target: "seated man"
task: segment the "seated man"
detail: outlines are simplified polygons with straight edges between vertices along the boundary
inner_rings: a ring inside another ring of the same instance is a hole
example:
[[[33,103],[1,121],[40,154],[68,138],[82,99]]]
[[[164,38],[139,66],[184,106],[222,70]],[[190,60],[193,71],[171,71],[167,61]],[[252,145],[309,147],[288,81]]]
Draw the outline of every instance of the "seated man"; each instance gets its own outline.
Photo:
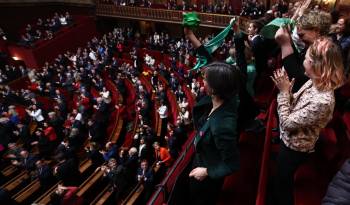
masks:
[[[34,171],[35,167],[35,162],[36,164],[37,159],[36,157],[30,154],[29,153],[27,150],[22,150],[20,153],[20,158],[16,160],[12,161],[12,163],[13,165],[21,167],[28,171]]]

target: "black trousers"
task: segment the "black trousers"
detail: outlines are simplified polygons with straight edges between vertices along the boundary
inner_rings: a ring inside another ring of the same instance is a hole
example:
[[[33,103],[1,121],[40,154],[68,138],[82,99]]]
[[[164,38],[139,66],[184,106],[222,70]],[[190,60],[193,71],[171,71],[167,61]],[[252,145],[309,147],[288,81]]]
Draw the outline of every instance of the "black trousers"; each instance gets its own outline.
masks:
[[[191,205],[215,205],[219,196],[224,182],[224,178],[216,179],[212,179],[208,177],[203,180],[204,181],[199,181],[192,177],[190,179],[190,197]]]
[[[281,141],[279,154],[277,161],[277,170],[274,187],[274,199],[273,201],[275,205],[294,205],[294,175],[300,165],[306,160],[309,155],[309,153],[295,151],[289,148],[285,145],[283,141]]]

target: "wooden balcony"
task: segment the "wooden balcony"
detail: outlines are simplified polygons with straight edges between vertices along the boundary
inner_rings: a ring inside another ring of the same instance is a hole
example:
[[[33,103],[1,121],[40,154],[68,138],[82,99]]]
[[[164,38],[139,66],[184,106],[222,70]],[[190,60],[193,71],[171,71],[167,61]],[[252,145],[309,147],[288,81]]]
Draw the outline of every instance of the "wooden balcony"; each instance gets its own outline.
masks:
[[[96,15],[98,16],[123,18],[139,20],[143,20],[159,22],[163,22],[181,24],[182,22],[182,11],[161,9],[145,8],[139,7],[121,6],[117,6],[113,4],[107,4],[97,1],[96,8]],[[207,13],[198,13],[201,20],[201,26],[207,27],[222,28],[226,27],[230,21],[235,16],[231,15],[213,14]],[[246,24],[245,20],[243,23],[242,25]]]

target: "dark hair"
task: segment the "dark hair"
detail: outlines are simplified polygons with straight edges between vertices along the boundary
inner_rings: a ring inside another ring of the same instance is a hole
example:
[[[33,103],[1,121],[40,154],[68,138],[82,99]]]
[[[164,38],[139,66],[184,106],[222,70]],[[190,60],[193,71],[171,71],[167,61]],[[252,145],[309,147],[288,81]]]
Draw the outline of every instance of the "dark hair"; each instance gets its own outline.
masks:
[[[257,32],[258,34],[263,27],[264,25],[264,22],[261,22],[264,20],[260,19],[258,20],[254,20],[250,22],[253,24],[254,28],[258,29],[257,30]]]
[[[349,35],[350,37],[350,18],[348,17],[349,18],[344,17],[340,17],[340,19],[344,19],[345,28],[343,34],[343,35],[348,37]]]
[[[206,80],[210,88],[213,90],[213,94],[224,100],[228,100],[229,99],[239,91],[240,73],[237,67],[226,63],[220,62],[213,62],[204,67],[206,68],[206,72],[205,70]]]

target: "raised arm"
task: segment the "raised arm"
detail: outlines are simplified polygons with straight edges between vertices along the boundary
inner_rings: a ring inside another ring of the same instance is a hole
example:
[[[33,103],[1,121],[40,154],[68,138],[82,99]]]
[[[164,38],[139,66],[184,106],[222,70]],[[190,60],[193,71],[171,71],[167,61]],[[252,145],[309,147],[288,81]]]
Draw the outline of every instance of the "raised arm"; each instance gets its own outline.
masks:
[[[184,32],[186,39],[188,39],[192,44],[195,49],[199,48],[202,44],[201,43],[197,38],[191,29],[187,27],[184,27]]]

